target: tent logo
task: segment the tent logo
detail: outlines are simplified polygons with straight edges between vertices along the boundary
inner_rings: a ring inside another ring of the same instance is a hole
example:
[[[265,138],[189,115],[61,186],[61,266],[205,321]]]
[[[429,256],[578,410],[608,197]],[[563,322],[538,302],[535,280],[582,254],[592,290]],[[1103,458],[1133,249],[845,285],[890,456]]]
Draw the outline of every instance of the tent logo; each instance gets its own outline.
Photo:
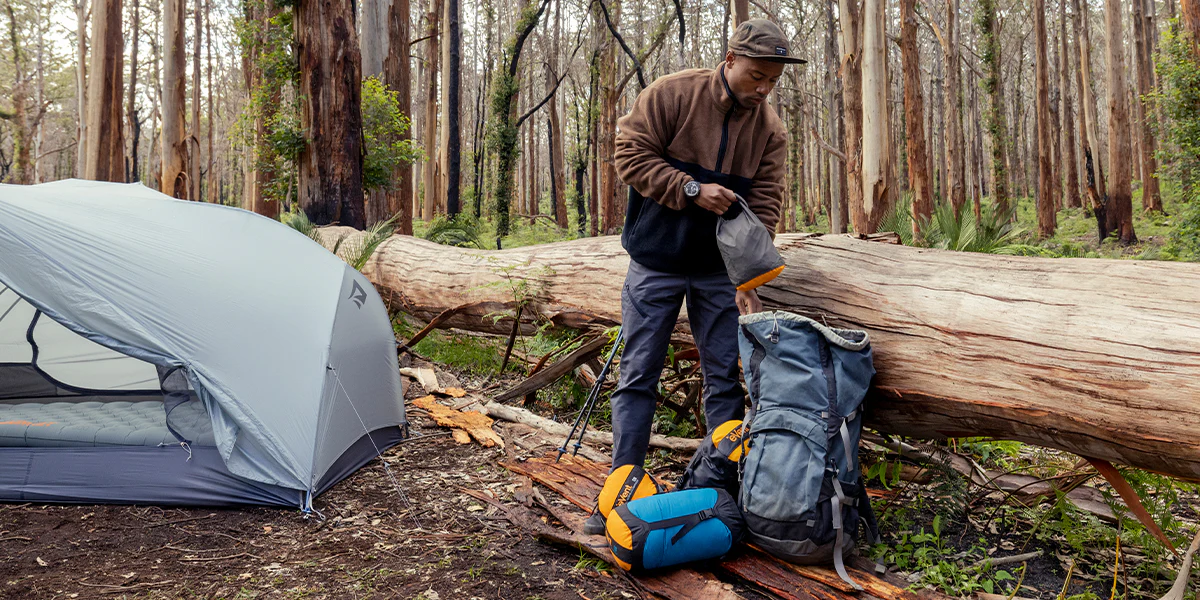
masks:
[[[354,281],[351,292],[347,299],[354,301],[357,307],[361,309],[367,298],[365,290],[359,285],[357,281]]]

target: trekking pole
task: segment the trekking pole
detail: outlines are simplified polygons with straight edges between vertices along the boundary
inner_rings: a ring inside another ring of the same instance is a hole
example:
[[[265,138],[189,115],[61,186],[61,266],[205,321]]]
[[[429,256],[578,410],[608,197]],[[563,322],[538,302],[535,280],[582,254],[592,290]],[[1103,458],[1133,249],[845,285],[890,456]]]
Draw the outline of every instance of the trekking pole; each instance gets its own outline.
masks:
[[[619,328],[607,361],[599,374],[593,386],[570,431],[562,446],[557,450],[556,463],[568,450],[568,445],[578,429],[579,429],[579,439],[575,444],[573,456],[577,455],[594,405],[600,394],[601,388],[616,354],[617,349],[623,338],[623,328]],[[582,421],[583,429],[579,428]]]
[[[623,329],[619,329],[612,349],[606,362],[597,378],[597,382],[595,386],[591,400],[586,407],[587,411],[583,421],[580,433],[575,443],[572,455],[577,456],[582,444],[590,419],[591,414],[600,395],[602,386],[609,372],[617,350],[617,346],[623,341]]]

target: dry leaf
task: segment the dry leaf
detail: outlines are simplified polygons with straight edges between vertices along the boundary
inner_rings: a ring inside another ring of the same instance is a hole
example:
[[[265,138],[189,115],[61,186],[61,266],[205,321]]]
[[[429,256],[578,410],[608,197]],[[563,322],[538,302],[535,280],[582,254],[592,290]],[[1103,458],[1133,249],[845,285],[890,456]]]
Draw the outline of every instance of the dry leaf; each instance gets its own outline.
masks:
[[[39,566],[46,567],[48,566],[48,564],[45,560],[40,557],[36,557],[36,562]]]

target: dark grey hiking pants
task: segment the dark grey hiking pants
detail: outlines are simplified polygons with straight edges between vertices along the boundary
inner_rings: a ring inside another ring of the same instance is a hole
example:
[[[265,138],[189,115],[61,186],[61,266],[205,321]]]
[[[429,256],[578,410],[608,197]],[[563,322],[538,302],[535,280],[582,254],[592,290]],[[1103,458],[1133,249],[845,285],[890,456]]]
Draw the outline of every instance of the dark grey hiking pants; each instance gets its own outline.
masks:
[[[744,398],[738,375],[738,312],[735,301],[736,290],[726,273],[687,276],[658,272],[631,260],[622,292],[622,321],[625,344],[620,366],[620,380],[611,400],[614,441],[612,468],[628,464],[643,465],[647,453],[652,421],[658,397],[658,383],[664,366],[669,340],[686,297],[690,325],[699,351],[703,380],[703,397],[707,426],[711,429],[730,419],[741,419],[744,415]]]

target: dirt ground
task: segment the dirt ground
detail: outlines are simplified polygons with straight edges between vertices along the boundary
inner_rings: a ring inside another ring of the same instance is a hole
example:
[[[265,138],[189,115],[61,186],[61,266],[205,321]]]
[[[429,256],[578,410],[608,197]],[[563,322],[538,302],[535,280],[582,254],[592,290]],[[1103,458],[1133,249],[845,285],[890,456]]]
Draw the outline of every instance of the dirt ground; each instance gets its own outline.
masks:
[[[504,451],[459,444],[421,415],[412,415],[414,437],[384,454],[385,463],[376,460],[316,500],[315,506],[326,518],[307,517],[296,510],[268,508],[215,509],[112,506],[0,505],[0,598],[18,600],[70,598],[202,598],[206,599],[303,598],[544,599],[596,600],[637,597],[621,577],[601,571],[568,550],[546,546],[511,526],[461,489],[491,490],[507,498],[516,477],[495,464]],[[407,499],[407,503],[393,486],[388,470]]]

